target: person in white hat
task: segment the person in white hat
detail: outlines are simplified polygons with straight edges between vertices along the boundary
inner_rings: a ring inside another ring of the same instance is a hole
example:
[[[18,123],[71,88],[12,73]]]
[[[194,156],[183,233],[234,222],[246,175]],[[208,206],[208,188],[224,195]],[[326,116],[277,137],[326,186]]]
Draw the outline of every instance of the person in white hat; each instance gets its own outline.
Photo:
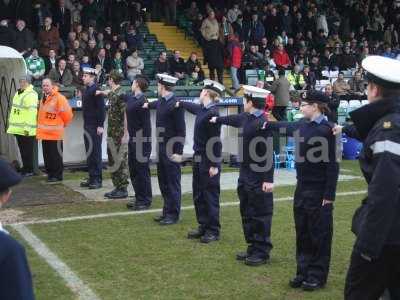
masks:
[[[363,147],[359,158],[361,169],[368,184],[368,193],[353,217],[352,230],[357,236],[351,257],[351,261],[347,275],[345,289],[345,300],[362,299],[378,299],[383,293],[385,289],[389,289],[392,299],[400,299],[399,279],[400,275],[400,135],[400,61],[378,56],[369,56],[362,61],[362,66],[366,73],[366,79],[368,80],[367,95],[370,103],[350,113],[353,124],[343,128],[338,126],[334,129],[334,133],[338,134],[342,132],[363,142]]]
[[[96,82],[96,77],[97,73],[95,69],[91,68],[83,68],[83,82],[86,87],[82,94],[82,106],[84,126],[84,140],[87,158],[87,164],[89,176],[86,180],[82,181],[80,185],[82,187],[87,187],[90,189],[98,189],[102,187],[102,138],[104,130],[104,124],[106,113],[104,98],[102,94],[95,95],[98,88]]]
[[[156,124],[158,132],[158,153],[157,172],[158,180],[162,196],[164,200],[163,214],[153,219],[161,225],[171,225],[175,224],[179,221],[181,205],[181,166],[183,150],[186,133],[186,127],[184,115],[184,110],[180,108],[176,109],[176,100],[173,89],[179,79],[165,74],[157,74],[158,82],[158,90],[159,100],[149,103],[144,103],[143,108],[157,109],[156,116]]]
[[[244,99],[244,113],[222,117],[213,117],[210,122],[232,126],[237,128],[241,128],[241,143],[242,160],[241,164],[237,190],[240,201],[240,209],[245,239],[248,246],[247,251],[238,253],[236,257],[237,260],[244,261],[246,265],[253,266],[258,266],[266,263],[269,259],[272,247],[271,238],[271,228],[273,209],[273,176],[274,170],[273,159],[272,138],[270,139],[270,145],[268,145],[268,139],[263,138],[263,133],[258,129],[257,125],[265,120],[264,114],[265,100],[270,91],[255,87],[244,85],[245,94]]]
[[[225,89],[223,85],[215,81],[206,79],[204,82],[204,87],[200,95],[200,104],[188,102],[177,102],[175,106],[184,108],[191,113],[196,115],[194,130],[194,141],[193,148],[194,152],[193,163],[193,198],[198,224],[198,228],[189,232],[188,239],[199,239],[203,243],[208,243],[219,240],[220,234],[219,208],[220,188],[220,178],[221,160],[222,144],[220,138],[221,131],[220,128],[222,125],[208,122],[212,117],[219,116],[219,110],[217,104]]]

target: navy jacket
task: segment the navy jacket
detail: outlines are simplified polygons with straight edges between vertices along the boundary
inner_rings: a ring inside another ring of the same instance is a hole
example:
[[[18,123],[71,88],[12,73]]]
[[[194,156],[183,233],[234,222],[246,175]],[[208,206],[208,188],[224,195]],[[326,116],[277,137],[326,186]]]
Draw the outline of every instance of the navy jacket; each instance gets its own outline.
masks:
[[[354,126],[344,127],[344,131],[348,136],[358,139],[363,142],[363,148],[360,154],[360,167],[368,185],[368,194],[362,205],[357,211],[353,219],[353,230],[357,236],[356,243],[354,249],[358,252],[377,259],[385,245],[400,245],[400,120],[400,98],[391,99],[384,99],[364,106],[350,113],[351,118],[354,123]]]
[[[221,131],[221,124],[214,124],[209,122],[210,119],[215,116],[219,116],[218,108],[216,104],[213,104],[207,107],[198,104],[187,102],[180,102],[180,106],[196,116],[194,127],[194,142],[193,149],[195,154],[199,154],[207,158],[207,165],[217,167],[220,163],[221,159],[222,145],[220,137]],[[212,157],[207,156],[207,144],[210,140],[213,146],[212,149]]]
[[[131,145],[135,147],[135,151],[137,151],[141,148],[137,148],[137,142],[134,138],[143,138],[142,148],[144,157],[149,157],[151,153],[151,128],[150,111],[142,107],[146,100],[144,94],[136,95],[131,95],[127,96],[126,100],[126,110],[128,130],[130,138]]]
[[[258,124],[265,121],[264,113],[260,110],[257,114],[244,113],[217,118],[217,122],[238,128],[242,128],[239,131],[239,148],[241,161],[242,159],[239,178],[244,178],[248,183],[260,184],[264,182],[273,182],[274,167],[273,160],[272,139],[268,139],[272,144],[268,145],[264,142],[254,142],[256,155],[250,155],[250,144],[256,139],[264,138],[267,133],[271,132],[267,130],[264,132],[258,128]],[[257,158],[265,158],[258,162]],[[272,137],[272,133],[271,135],[268,137]]]
[[[296,151],[296,160],[295,165],[297,173],[297,180],[300,185],[306,185],[309,187],[315,185],[316,188],[324,187],[324,199],[333,201],[335,200],[336,190],[339,172],[339,165],[336,158],[336,139],[332,132],[332,125],[322,115],[319,119],[310,122],[303,119],[297,122],[281,122],[267,123],[266,129],[275,130],[282,128],[286,128],[286,135],[301,138],[295,145],[299,147]],[[327,145],[327,153],[320,152]],[[327,141],[326,145],[322,140]]]
[[[183,153],[184,142],[186,134],[186,127],[184,115],[184,110],[181,108],[176,109],[175,105],[177,100],[172,92],[166,98],[162,97],[159,100],[149,103],[149,109],[156,109],[156,126],[159,132],[160,145],[166,145],[171,138],[178,139],[174,142],[173,149],[173,154],[177,154],[182,155]]]
[[[88,87],[83,91],[82,98],[82,106],[83,114],[84,126],[88,126],[103,127],[106,114],[105,104],[103,95],[96,96],[95,93],[98,88],[96,84],[91,85],[93,86]]]
[[[31,275],[23,246],[21,245],[10,236],[0,230],[0,300],[30,300],[34,299]]]

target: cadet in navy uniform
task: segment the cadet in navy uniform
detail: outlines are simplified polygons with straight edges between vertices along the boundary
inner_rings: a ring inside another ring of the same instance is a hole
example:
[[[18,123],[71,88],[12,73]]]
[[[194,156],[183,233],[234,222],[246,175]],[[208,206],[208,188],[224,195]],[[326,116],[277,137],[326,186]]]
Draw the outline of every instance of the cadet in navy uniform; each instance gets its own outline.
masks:
[[[0,223],[0,300],[33,300],[34,298],[31,275],[26,256],[24,247],[15,240],[4,230],[3,230]],[[11,194],[10,188],[20,182],[22,178],[19,174],[15,172],[8,163],[0,159],[0,207],[8,201]]]
[[[95,95],[98,88],[96,82],[96,70],[91,68],[83,68],[83,81],[86,88],[82,94],[82,103],[84,130],[84,139],[87,158],[87,163],[89,178],[80,184],[81,187],[87,187],[90,189],[98,189],[102,187],[102,138],[104,130],[104,122],[106,114],[104,99],[102,94]]]
[[[220,184],[221,154],[222,146],[220,138],[220,124],[214,124],[209,122],[212,117],[220,115],[217,106],[218,101],[225,89],[224,86],[217,82],[209,80],[204,80],[204,87],[200,95],[200,104],[185,102],[177,102],[176,106],[181,107],[196,115],[194,127],[194,143],[193,148],[194,152],[193,163],[193,180],[192,184],[193,190],[193,198],[197,220],[199,225],[197,229],[191,231],[187,234],[189,239],[200,239],[201,242],[208,243],[219,240],[220,232],[219,210]]]
[[[339,166],[336,157],[336,140],[332,132],[333,124],[329,123],[325,114],[329,114],[329,98],[323,93],[319,91],[310,91],[303,94],[303,99],[300,107],[305,119],[295,122],[284,122],[266,123],[266,128],[270,130],[286,129],[286,134],[295,137],[297,182],[296,190],[294,196],[294,215],[296,234],[296,248],[297,274],[289,283],[292,288],[300,288],[311,291],[321,288],[326,284],[328,276],[331,256],[331,247],[333,232],[333,203],[335,199],[339,170]]]
[[[370,103],[350,113],[350,117],[354,124],[343,128],[346,134],[363,142],[363,147],[359,158],[361,169],[368,185],[368,193],[360,208],[358,208],[353,218],[352,230],[357,236],[351,257],[351,260],[346,280],[345,293],[345,300],[361,299],[366,300],[379,298],[385,289],[389,290],[392,299],[400,299],[400,155],[400,61],[378,56],[370,56],[362,61],[362,66],[366,72],[366,77],[368,81],[368,99]],[[335,128],[335,133],[340,133],[340,127]]]
[[[273,211],[273,159],[272,134],[270,138],[270,145],[268,145],[267,140],[261,136],[264,134],[257,125],[261,122],[265,121],[264,114],[265,100],[270,91],[259,88],[250,86],[242,86],[245,90],[244,113],[222,117],[214,117],[209,121],[240,128],[242,153],[242,160],[240,168],[237,191],[240,201],[240,209],[245,239],[248,245],[247,251],[238,253],[236,257],[237,260],[244,261],[246,265],[255,266],[265,264],[269,258],[272,247],[271,238],[271,226]]]
[[[129,142],[128,161],[131,180],[136,196],[136,201],[133,203],[128,203],[127,208],[134,210],[146,210],[151,206],[152,200],[152,193],[150,169],[149,165],[151,152],[151,130],[150,111],[143,108],[144,103],[148,103],[144,93],[148,87],[148,82],[146,78],[138,74],[132,84],[132,89],[133,95],[127,97],[126,109],[129,137]]]
[[[178,79],[169,75],[161,74],[157,74],[158,82],[158,90],[159,100],[149,103],[144,104],[144,108],[156,109],[156,125],[158,133],[158,155],[157,170],[158,180],[162,196],[164,200],[163,214],[153,219],[161,225],[169,225],[176,224],[179,220],[181,204],[181,166],[184,143],[186,132],[184,114],[184,110],[181,108],[175,109],[176,99],[172,91]]]

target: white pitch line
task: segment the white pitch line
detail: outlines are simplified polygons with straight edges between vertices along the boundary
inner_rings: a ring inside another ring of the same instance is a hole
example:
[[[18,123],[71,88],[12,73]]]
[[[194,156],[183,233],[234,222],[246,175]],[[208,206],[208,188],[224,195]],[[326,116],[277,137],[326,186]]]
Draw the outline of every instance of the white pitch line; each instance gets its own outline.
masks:
[[[26,241],[37,253],[40,256],[50,265],[50,267],[56,271],[66,283],[69,288],[78,296],[78,299],[85,300],[98,300],[100,299],[73,271],[54,253],[35,235],[24,225],[11,225]]]
[[[45,224],[54,223],[84,220],[113,217],[133,215],[147,214],[154,213],[160,213],[163,209],[149,209],[151,210],[137,211],[118,212],[112,213],[105,213],[90,215],[77,216],[52,219],[47,219],[35,221],[29,221],[12,224],[12,226],[21,225]],[[346,196],[364,194],[368,191],[362,190],[364,191],[357,191],[337,193],[336,196]],[[240,202],[236,201],[234,202],[223,202],[219,204],[222,207],[236,206]],[[282,198],[278,198],[274,199],[274,202],[283,201],[288,201],[293,199],[293,197],[286,197]],[[194,205],[187,206],[181,207],[181,210],[187,210],[194,209]]]

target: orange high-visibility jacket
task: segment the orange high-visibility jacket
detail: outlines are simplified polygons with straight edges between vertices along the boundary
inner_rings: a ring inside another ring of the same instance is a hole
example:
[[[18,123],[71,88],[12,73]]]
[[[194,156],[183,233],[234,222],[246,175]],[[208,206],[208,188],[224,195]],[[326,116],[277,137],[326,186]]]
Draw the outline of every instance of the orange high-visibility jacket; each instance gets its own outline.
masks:
[[[71,121],[73,117],[72,110],[67,99],[63,95],[59,93],[57,88],[53,88],[51,94],[47,96],[43,95],[43,99],[40,101],[40,105],[38,114],[38,118],[37,133],[36,138],[39,140],[63,140],[64,129]]]

